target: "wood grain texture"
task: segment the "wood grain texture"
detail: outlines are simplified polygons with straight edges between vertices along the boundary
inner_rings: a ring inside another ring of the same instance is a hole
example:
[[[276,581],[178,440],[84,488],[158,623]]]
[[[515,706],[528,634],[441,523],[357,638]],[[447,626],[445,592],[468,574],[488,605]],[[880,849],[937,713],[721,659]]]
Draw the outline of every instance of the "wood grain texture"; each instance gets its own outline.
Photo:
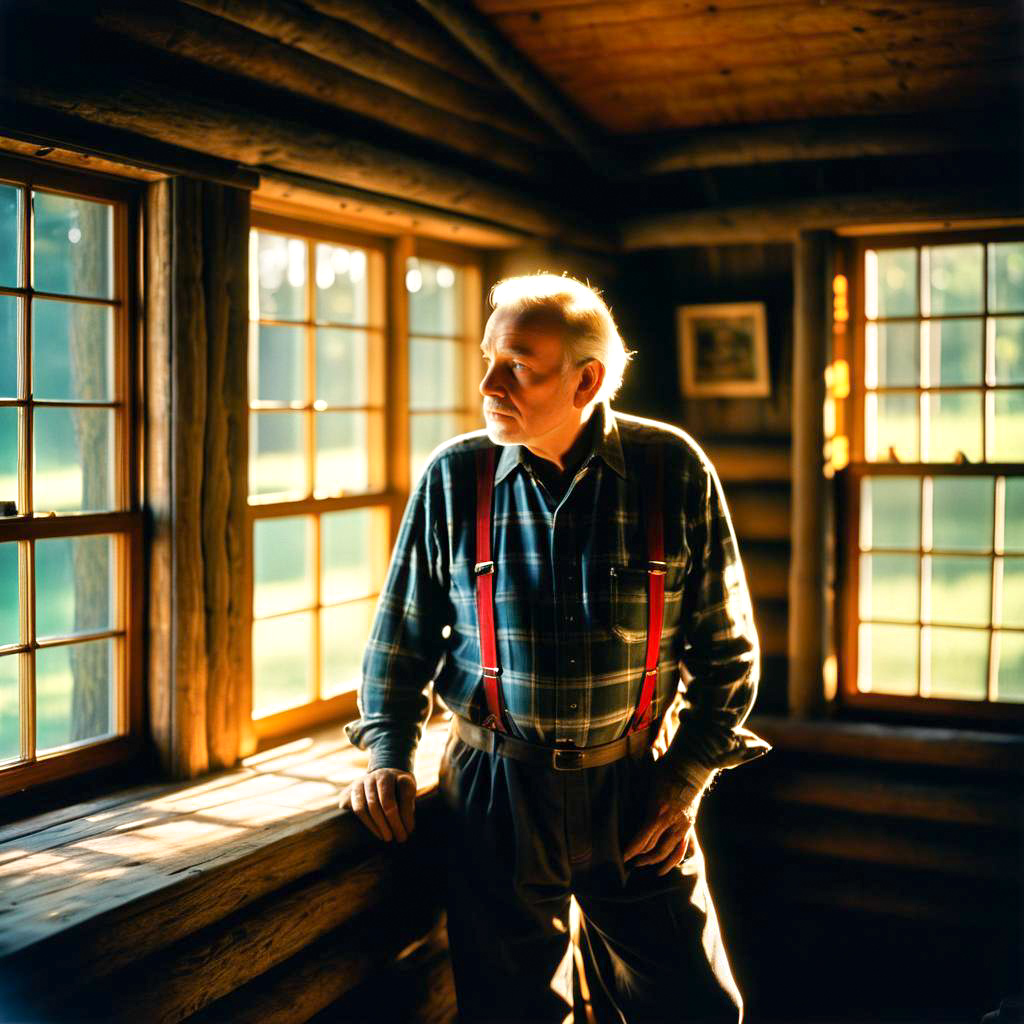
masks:
[[[626,5],[607,2],[517,4],[477,0],[477,6],[501,32],[609,133],[633,134],[723,123],[753,123],[819,116],[841,116],[900,110],[946,112],[996,101],[1017,83],[1021,10],[1009,1],[967,4],[944,0],[883,6],[860,2],[825,4],[794,0],[775,3],[644,0]]]
[[[287,49],[309,54],[321,60],[314,66],[323,71],[322,63],[347,70],[368,81],[380,84],[431,107],[454,114],[481,127],[494,128],[524,140],[548,146],[558,143],[556,137],[510,100],[495,80],[467,83],[452,72],[451,65],[441,66],[411,55],[354,24],[310,10],[309,6],[278,0],[186,0],[192,6],[238,23],[282,44]],[[425,45],[429,32],[419,37]],[[431,57],[437,61],[436,48]],[[456,45],[448,40],[450,50]]]
[[[286,45],[225,17],[215,17],[189,4],[150,5],[143,16],[131,5],[106,5],[95,15],[98,24],[129,40],[203,64],[208,67],[276,87],[302,97],[382,122],[421,140],[444,144],[457,152],[529,177],[538,177],[549,164],[540,148],[497,130],[491,123],[476,121],[438,109],[435,105],[294,47]],[[220,14],[223,4],[206,4]],[[425,89],[421,96],[432,97],[433,93]],[[324,27],[322,17],[311,16]]]

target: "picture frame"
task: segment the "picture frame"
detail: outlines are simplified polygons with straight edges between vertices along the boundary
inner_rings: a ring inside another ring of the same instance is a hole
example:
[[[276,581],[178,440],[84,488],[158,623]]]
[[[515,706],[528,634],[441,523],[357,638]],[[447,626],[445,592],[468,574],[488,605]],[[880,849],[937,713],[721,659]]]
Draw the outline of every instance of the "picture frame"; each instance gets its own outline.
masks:
[[[766,397],[770,395],[765,304],[757,301],[678,306],[676,312],[681,394],[691,397]]]

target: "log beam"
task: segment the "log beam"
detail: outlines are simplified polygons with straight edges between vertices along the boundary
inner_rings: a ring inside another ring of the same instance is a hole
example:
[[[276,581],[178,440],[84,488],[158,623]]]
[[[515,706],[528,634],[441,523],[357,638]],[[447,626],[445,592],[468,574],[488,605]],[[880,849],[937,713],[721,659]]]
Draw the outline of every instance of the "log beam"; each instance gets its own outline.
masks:
[[[286,120],[265,111],[237,109],[221,99],[180,92],[172,97],[157,81],[123,73],[106,75],[98,72],[68,82],[39,77],[9,83],[13,99],[121,130],[134,132],[253,167],[263,165],[388,196],[395,196],[521,230],[528,234],[601,251],[613,248],[611,237],[581,221],[587,220],[517,189],[490,182],[472,174],[355,138],[351,133],[296,119]]]
[[[1018,130],[1019,114],[1009,110],[1003,112],[981,111],[969,117],[958,115],[870,116],[726,126],[691,130],[686,137],[649,148],[645,157],[638,157],[638,173],[645,177],[695,169],[754,165],[763,163],[918,155],[964,151],[983,151],[1020,147],[1024,142]]]
[[[890,193],[882,192],[822,196],[760,204],[667,212],[628,220],[622,226],[622,244],[626,251],[694,245],[733,244],[763,242],[794,242],[800,229],[835,229],[846,225],[981,218],[1012,218],[1024,215],[1024,197],[1018,184],[1011,181],[998,188],[918,189]]]
[[[610,178],[622,178],[626,173],[624,164],[601,140],[589,120],[524,57],[514,48],[488,20],[469,5],[451,0],[418,0],[420,6],[427,10],[458,40],[543,119],[584,158],[595,172]]]
[[[469,84],[454,77],[449,67],[441,68],[411,55],[357,26],[289,0],[184,0],[188,5],[256,32],[294,53],[298,52],[392,90],[473,123],[513,135],[522,140],[547,146],[560,146],[559,138],[526,113],[512,108],[507,95],[493,79]],[[210,44],[220,46],[220,40],[210,40]]]

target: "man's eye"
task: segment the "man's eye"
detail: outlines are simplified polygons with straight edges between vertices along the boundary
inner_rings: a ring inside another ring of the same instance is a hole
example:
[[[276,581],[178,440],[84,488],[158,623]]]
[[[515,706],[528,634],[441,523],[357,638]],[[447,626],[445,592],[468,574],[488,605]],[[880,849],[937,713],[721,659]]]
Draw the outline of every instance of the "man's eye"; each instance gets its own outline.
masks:
[[[512,365],[514,369],[517,368],[526,368],[523,363],[517,361],[513,361]]]

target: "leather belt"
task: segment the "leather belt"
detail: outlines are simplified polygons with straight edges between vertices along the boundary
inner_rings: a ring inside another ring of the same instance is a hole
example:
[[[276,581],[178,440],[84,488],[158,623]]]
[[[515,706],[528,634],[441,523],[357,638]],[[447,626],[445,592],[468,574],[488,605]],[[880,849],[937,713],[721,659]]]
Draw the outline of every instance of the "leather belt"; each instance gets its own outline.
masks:
[[[471,747],[490,753],[495,753],[562,771],[578,770],[608,764],[630,755],[638,756],[650,747],[656,736],[660,719],[645,729],[634,731],[615,741],[595,746],[581,748],[548,746],[529,742],[476,725],[459,715],[453,713],[453,725],[456,736]]]

